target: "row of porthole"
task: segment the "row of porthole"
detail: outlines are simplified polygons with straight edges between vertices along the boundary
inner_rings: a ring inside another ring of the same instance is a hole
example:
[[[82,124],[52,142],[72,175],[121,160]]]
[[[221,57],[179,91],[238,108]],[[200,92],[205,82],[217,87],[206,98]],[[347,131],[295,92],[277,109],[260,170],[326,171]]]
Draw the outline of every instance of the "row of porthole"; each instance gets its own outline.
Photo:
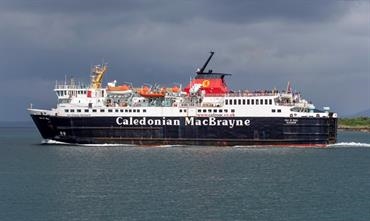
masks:
[[[108,109],[108,112],[118,112],[132,113],[132,112],[136,113],[140,113],[141,111],[140,109],[113,109]],[[69,113],[73,113],[75,112],[80,113],[83,111],[80,109],[64,109],[64,112]],[[90,112],[90,109],[84,109],[85,114]],[[91,109],[91,112],[95,112],[94,113],[98,112],[97,109]],[[100,112],[105,112],[106,109],[100,109]],[[145,114],[146,110],[147,109],[142,109],[142,113],[143,111]]]
[[[272,105],[272,99],[226,99],[225,101],[225,105]]]

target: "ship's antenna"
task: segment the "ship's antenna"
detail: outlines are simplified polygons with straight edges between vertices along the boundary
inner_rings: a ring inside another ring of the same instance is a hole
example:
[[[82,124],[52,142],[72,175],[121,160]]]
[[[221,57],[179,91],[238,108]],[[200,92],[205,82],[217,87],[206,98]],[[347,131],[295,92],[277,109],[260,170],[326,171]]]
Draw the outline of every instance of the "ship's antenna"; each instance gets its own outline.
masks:
[[[215,52],[211,51],[210,54],[210,55],[205,63],[202,68],[198,71],[196,72],[199,73],[203,73],[206,67],[211,59]]]

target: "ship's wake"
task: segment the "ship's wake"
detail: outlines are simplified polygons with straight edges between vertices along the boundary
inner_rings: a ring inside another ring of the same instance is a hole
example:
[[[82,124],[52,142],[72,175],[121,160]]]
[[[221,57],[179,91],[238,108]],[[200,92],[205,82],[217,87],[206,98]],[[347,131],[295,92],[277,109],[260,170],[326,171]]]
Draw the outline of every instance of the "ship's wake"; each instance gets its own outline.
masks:
[[[370,147],[370,143],[366,143],[354,142],[341,142],[339,143],[328,145],[328,147]]]

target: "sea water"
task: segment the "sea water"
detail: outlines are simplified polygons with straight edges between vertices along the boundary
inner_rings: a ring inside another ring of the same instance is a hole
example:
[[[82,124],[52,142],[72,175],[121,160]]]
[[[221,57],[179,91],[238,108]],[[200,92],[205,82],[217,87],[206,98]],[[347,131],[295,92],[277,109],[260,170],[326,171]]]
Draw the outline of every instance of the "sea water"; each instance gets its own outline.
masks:
[[[174,146],[147,147],[95,145],[97,146],[40,145],[41,137],[33,126],[0,127],[0,220],[144,220],[314,220],[370,220],[370,134],[359,132],[338,132],[339,143],[326,148],[270,148]]]

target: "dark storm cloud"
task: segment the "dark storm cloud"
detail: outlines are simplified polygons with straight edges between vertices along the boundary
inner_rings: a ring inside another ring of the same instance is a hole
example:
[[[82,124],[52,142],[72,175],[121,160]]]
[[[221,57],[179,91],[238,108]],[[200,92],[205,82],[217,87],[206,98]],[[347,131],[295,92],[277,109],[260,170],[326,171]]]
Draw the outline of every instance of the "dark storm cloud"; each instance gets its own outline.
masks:
[[[217,71],[230,72],[234,74],[229,83],[232,88],[248,88],[253,89],[277,87],[282,88],[288,79],[295,84],[319,105],[330,105],[339,111],[350,113],[353,106],[360,110],[369,108],[369,102],[363,102],[369,99],[369,40],[370,36],[369,23],[369,2],[365,1],[313,0],[258,1],[194,0],[177,1],[161,0],[102,1],[92,0],[88,1],[2,0],[0,4],[0,64],[2,71],[1,94],[7,93],[16,84],[19,89],[6,99],[9,105],[17,109],[23,104],[33,103],[42,104],[46,107],[54,106],[55,98],[51,91],[55,79],[63,79],[66,74],[88,81],[89,66],[107,60],[110,69],[106,80],[132,81],[138,87],[142,83],[168,83],[179,82],[185,84],[207,57],[208,50],[216,50],[216,55],[210,64],[211,68]],[[347,104],[333,99],[339,96],[346,99]]]
[[[340,16],[346,10],[345,1],[331,0],[321,1],[323,0],[289,0],[281,1],[259,0],[235,0],[231,1],[223,0],[188,0],[182,1],[154,0],[127,0],[123,1],[117,0],[97,0],[81,1],[67,0],[61,1],[39,0],[5,0],[0,3],[1,9],[46,14],[62,14],[68,16],[82,15],[105,16],[112,17],[127,14],[127,20],[133,20],[139,18],[143,18],[153,19],[161,21],[176,22],[190,19],[194,17],[201,17],[224,22],[241,22],[245,23],[254,22],[259,20],[280,19],[295,21],[321,21],[324,19]]]

